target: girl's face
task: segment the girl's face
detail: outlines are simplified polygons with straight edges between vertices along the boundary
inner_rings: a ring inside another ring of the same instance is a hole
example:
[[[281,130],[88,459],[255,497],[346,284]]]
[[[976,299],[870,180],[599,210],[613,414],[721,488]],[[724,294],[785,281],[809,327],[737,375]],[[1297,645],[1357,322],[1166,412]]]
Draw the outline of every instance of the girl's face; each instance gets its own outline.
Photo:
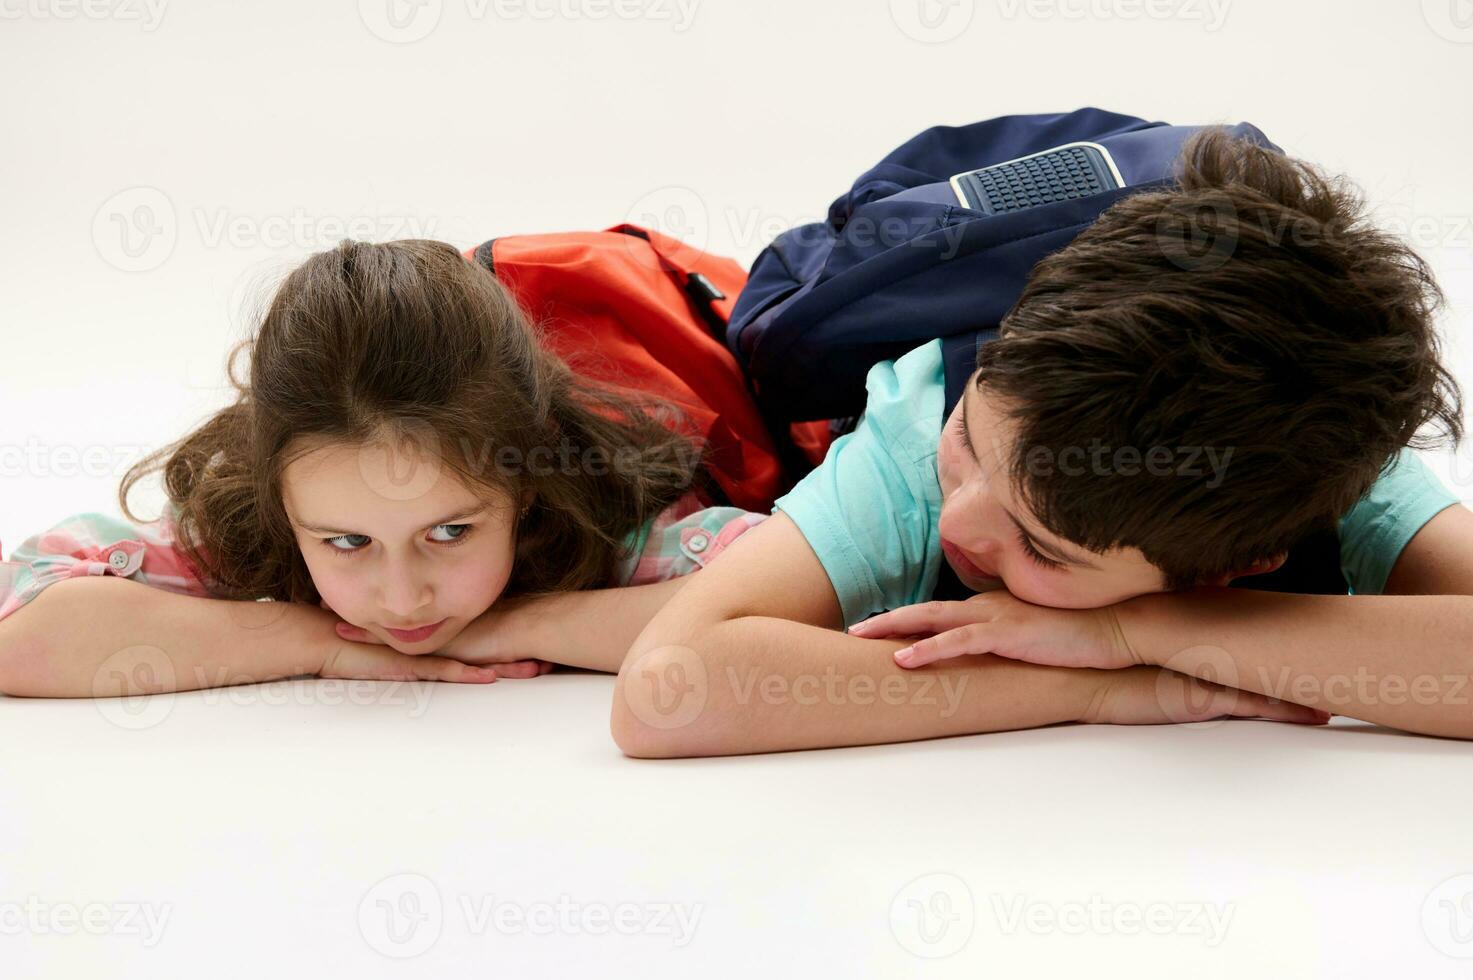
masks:
[[[342,619],[367,631],[402,653],[416,654],[436,651],[490,607],[503,592],[512,572],[518,504],[506,498],[487,505],[451,474],[421,455],[405,454],[380,445],[360,446],[322,446],[288,464],[282,478],[283,501],[311,576],[326,605]],[[440,623],[430,635],[416,639],[397,636],[391,631]]]

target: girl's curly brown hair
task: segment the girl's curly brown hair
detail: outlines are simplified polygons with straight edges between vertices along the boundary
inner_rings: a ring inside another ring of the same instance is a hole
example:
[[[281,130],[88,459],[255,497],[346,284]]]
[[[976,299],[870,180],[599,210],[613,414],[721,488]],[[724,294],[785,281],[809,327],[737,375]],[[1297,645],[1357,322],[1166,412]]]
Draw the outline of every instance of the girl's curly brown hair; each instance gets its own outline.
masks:
[[[157,468],[176,514],[180,546],[219,598],[319,601],[283,505],[280,476],[291,461],[318,446],[417,443],[484,501],[532,501],[517,526],[515,562],[507,596],[608,586],[628,536],[683,494],[701,471],[701,449],[677,427],[669,405],[590,383],[542,346],[536,328],[490,271],[466,261],[450,244],[428,240],[403,240],[380,244],[347,240],[301,263],[279,286],[253,337],[236,344],[227,358],[227,376],[238,397],[192,432],[132,465],[120,484],[119,499],[127,516],[129,489]],[[236,358],[250,350],[249,381],[236,380]]]

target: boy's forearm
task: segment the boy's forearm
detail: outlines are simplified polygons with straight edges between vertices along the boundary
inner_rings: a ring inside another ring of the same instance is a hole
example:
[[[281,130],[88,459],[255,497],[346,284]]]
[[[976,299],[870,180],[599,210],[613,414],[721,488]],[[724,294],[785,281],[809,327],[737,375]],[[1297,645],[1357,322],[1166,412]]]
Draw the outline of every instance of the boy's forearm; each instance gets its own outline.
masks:
[[[580,668],[617,674],[627,651],[649,622],[690,577],[686,576],[638,586],[570,592],[511,601],[497,632],[505,631],[498,643],[509,654]]]
[[[332,613],[300,603],[235,601],[185,595],[118,578],[88,576],[65,580],[52,585],[0,623],[0,693],[30,697],[105,697],[190,690],[318,673],[329,645],[335,642]]]
[[[905,670],[894,664],[893,651],[905,645],[902,641],[861,639],[837,631],[781,619],[751,616],[720,622],[677,643],[660,645],[643,639],[626,660],[616,686],[612,724],[615,740],[626,754],[643,757],[707,756],[899,742],[935,737],[1028,728],[1082,719],[1098,689],[1098,671],[1043,667],[986,656],[963,657],[919,670]]]
[[[1139,596],[1115,606],[1128,643],[1142,660],[1230,685],[1363,720],[1427,734],[1473,739],[1473,596],[1454,595],[1334,596],[1286,594],[1236,588],[1215,588]]]

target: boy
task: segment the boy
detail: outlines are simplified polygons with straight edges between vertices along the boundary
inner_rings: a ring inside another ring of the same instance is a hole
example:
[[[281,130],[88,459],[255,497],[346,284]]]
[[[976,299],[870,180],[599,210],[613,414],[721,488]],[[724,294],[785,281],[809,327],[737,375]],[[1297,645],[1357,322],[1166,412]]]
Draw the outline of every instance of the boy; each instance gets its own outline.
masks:
[[[864,418],[776,508],[700,574],[624,600],[631,623],[654,612],[622,660],[611,719],[615,742],[630,756],[708,755],[885,742],[1076,721],[1151,723],[1240,715],[1322,724],[1331,711],[1412,731],[1472,738],[1473,516],[1405,449],[1428,421],[1461,439],[1461,393],[1439,360],[1431,313],[1441,298],[1426,266],[1403,245],[1365,225],[1354,193],[1300,162],[1209,130],[1185,147],[1179,188],[1131,195],[1037,268],[994,342],[983,345],[963,398],[945,419],[938,342],[871,369]],[[1337,524],[1350,595],[1302,595],[1226,587],[1233,579],[1272,571],[1308,532]],[[1206,208],[1226,221],[1226,247],[1193,257],[1169,232]],[[929,601],[945,563],[975,596],[963,601]]]

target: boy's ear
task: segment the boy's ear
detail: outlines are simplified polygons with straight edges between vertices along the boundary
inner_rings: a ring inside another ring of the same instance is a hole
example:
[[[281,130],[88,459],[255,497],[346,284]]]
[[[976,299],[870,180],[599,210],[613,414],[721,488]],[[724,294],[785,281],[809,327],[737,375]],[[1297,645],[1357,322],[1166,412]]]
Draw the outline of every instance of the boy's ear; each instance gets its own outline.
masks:
[[[1259,560],[1240,570],[1220,576],[1213,584],[1222,587],[1227,587],[1232,580],[1251,575],[1264,574],[1274,571],[1284,564],[1287,559],[1288,553],[1282,552],[1271,558]]]
[[[1261,574],[1271,572],[1276,570],[1284,564],[1288,556],[1288,551],[1280,553],[1272,558],[1255,563],[1252,571],[1245,572],[1244,574]]]

